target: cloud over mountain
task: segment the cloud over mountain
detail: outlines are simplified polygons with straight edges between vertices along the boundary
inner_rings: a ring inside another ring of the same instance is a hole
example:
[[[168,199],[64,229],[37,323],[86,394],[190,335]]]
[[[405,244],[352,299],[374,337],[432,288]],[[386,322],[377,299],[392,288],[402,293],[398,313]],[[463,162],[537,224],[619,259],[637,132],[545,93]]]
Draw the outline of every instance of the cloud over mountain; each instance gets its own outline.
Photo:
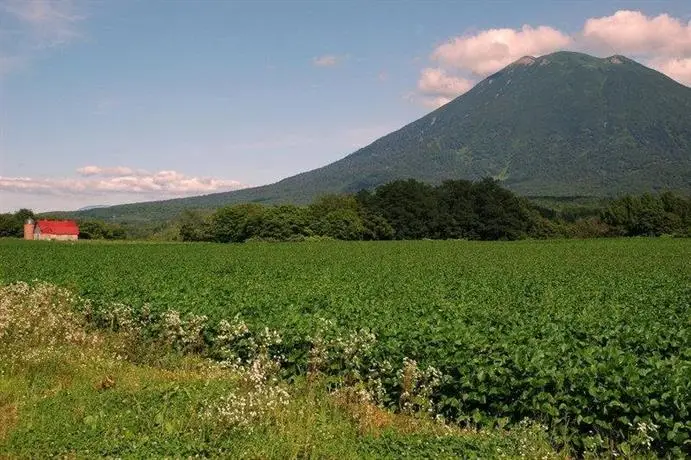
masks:
[[[120,193],[138,195],[147,195],[147,197],[174,197],[234,190],[246,187],[238,181],[201,177],[191,177],[177,171],[165,170],[153,173],[126,167],[113,167],[107,168],[95,166],[86,166],[76,170],[81,178],[48,178],[6,177],[0,176],[0,191],[59,195]]]
[[[586,40],[598,46],[605,52],[609,52],[613,50],[618,54],[661,56],[684,56],[691,55],[691,22],[684,24],[679,19],[663,14],[653,17],[648,17],[638,11],[621,10],[610,16],[587,19],[583,29],[583,36]]]
[[[485,30],[473,35],[455,37],[448,42],[439,46],[433,51],[431,58],[447,67],[468,70],[477,76],[485,76],[497,71],[519,58],[526,55],[537,55],[546,54],[555,50],[567,47],[573,41],[569,36],[553,28],[546,26],[541,26],[534,28],[525,24],[521,29],[515,30],[506,28]]]
[[[679,19],[663,14],[653,17],[649,17],[638,11],[621,10],[610,16],[590,19],[586,21],[582,34],[585,46],[591,46],[603,53],[609,53],[624,54],[640,58],[649,66],[667,75],[683,84],[691,85],[691,21],[684,23]]]
[[[623,54],[634,58],[684,84],[691,85],[691,21],[687,23],[669,15],[647,16],[640,11],[620,10],[609,16],[587,19],[579,33],[568,34],[555,28],[545,25],[534,27],[527,24],[518,29],[504,28],[484,30],[451,38],[447,42],[437,46],[430,54],[429,60],[437,65],[435,69],[423,68],[418,81],[418,89],[422,97],[411,98],[427,105],[441,105],[466,92],[481,78],[485,77],[526,55],[538,56],[565,49],[584,51],[604,56]]]

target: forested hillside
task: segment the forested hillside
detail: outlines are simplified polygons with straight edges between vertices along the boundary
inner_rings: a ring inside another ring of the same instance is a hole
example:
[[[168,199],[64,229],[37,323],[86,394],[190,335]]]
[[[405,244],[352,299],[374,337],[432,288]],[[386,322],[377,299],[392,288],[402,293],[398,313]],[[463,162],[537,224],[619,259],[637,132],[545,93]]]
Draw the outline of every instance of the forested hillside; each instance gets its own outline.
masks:
[[[327,166],[288,178],[274,184],[231,192],[157,202],[133,204],[85,211],[77,215],[120,220],[144,220],[169,218],[185,209],[196,208],[211,209],[232,203],[305,204],[326,193],[354,192],[375,187],[394,180],[412,178],[434,184],[450,179],[476,180],[493,176],[514,192],[524,196],[579,196],[604,197],[632,193],[671,190],[689,193],[691,185],[691,89],[655,71],[622,56],[601,59],[574,52],[559,52],[537,58],[526,57],[482,81],[467,93],[418,120]]]

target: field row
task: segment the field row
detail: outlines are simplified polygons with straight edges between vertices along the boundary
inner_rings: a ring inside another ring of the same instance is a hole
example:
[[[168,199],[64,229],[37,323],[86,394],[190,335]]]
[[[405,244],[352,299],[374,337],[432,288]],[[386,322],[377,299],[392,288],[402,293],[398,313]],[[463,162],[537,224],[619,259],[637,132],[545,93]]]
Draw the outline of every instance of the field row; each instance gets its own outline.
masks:
[[[62,245],[0,241],[0,282],[40,279],[66,286],[104,308],[117,301],[138,309],[147,303],[154,312],[175,311],[209,316],[211,324],[240,315],[253,331],[266,327],[280,331],[286,372],[304,372],[316,330],[328,319],[342,336],[366,328],[377,340],[362,369],[387,363],[399,370],[407,358],[416,360],[422,369],[433,367],[442,375],[433,395],[436,414],[480,424],[516,423],[527,417],[547,424],[554,439],[580,447],[610,439],[623,443],[640,434],[641,426],[652,427],[647,434],[658,451],[682,453],[691,434],[691,322],[691,244],[688,240],[634,239],[498,243],[440,242],[336,243],[216,245],[208,244],[88,244]],[[394,374],[380,376],[390,405],[400,401]]]

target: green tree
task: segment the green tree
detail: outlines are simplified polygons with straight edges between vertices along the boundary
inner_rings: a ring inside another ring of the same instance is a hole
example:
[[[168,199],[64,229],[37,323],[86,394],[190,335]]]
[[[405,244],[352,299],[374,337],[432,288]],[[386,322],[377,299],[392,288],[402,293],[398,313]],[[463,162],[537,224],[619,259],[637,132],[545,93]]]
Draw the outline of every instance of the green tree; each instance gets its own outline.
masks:
[[[17,222],[14,215],[9,213],[0,214],[0,237],[16,237],[18,231],[17,226]]]
[[[656,236],[664,234],[672,234],[689,235],[691,224],[690,220],[691,199],[679,197],[669,192],[658,195],[644,194],[640,196],[632,196],[628,195],[614,201],[602,214],[602,219],[620,234],[630,236]]]
[[[311,214],[314,219],[319,219],[334,211],[344,209],[348,209],[354,211],[358,211],[359,205],[355,197],[351,195],[342,195],[330,194],[321,196],[314,201],[308,208]]]
[[[257,236],[266,239],[272,239],[285,241],[302,238],[311,234],[309,226],[310,217],[307,209],[293,205],[284,205],[267,208],[264,212]]]
[[[413,239],[428,238],[437,224],[438,214],[438,205],[433,187],[412,179],[395,181],[379,187],[375,191],[376,207],[394,230],[396,239]]]
[[[243,242],[253,236],[257,236],[259,233],[265,208],[258,204],[240,204],[232,206],[218,209],[212,216],[211,221],[211,234],[214,240],[218,242]]]
[[[0,237],[23,237],[23,227],[26,220],[31,219],[35,220],[35,215],[30,209],[23,208],[12,214],[8,213],[0,214]]]
[[[482,240],[514,240],[525,236],[529,227],[530,213],[518,197],[511,192],[503,188],[493,179],[487,178],[473,185],[473,208],[477,217],[474,227],[475,234]]]
[[[348,208],[339,208],[331,211],[312,223],[312,229],[315,234],[342,240],[362,240],[365,232],[365,228],[362,219],[356,210]]]
[[[202,212],[194,210],[186,210],[179,216],[179,236],[182,241],[209,241],[212,239],[211,228],[211,224],[206,216]]]
[[[436,188],[439,209],[435,234],[441,238],[464,238],[473,239],[478,237],[475,233],[478,217],[474,210],[473,187],[472,182],[461,180],[446,181]]]
[[[359,214],[362,221],[363,229],[362,239],[367,240],[390,240],[394,238],[394,229],[385,218],[378,214],[370,211],[366,209],[362,209]]]
[[[90,220],[86,221],[78,221],[79,231],[79,239],[106,239],[111,240],[126,239],[126,230],[119,225],[107,223],[102,221],[94,220]]]

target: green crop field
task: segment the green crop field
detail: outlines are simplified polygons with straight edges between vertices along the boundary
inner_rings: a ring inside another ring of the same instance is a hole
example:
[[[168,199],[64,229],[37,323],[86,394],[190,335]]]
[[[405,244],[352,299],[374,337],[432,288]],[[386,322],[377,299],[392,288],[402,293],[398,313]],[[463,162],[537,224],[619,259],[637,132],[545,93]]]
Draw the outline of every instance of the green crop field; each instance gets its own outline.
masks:
[[[448,419],[480,425],[515,424],[526,418],[546,424],[553,439],[582,449],[602,438],[624,443],[638,436],[649,440],[657,453],[689,454],[691,434],[691,241],[682,239],[616,239],[576,241],[473,242],[441,241],[352,243],[338,242],[224,245],[208,244],[88,243],[67,244],[0,240],[0,284],[37,280],[55,283],[93,301],[97,311],[107,310],[115,302],[160,313],[170,310],[208,316],[210,338],[218,321],[239,315],[253,331],[267,327],[281,332],[284,374],[291,376],[305,373],[313,337],[326,324],[343,334],[364,329],[375,334],[376,341],[361,364],[362,375],[376,366],[385,400],[392,407],[401,402],[401,396],[393,381],[405,358],[416,360],[422,369],[432,365],[441,376],[431,395],[434,411]],[[330,369],[336,376],[348,363]]]

